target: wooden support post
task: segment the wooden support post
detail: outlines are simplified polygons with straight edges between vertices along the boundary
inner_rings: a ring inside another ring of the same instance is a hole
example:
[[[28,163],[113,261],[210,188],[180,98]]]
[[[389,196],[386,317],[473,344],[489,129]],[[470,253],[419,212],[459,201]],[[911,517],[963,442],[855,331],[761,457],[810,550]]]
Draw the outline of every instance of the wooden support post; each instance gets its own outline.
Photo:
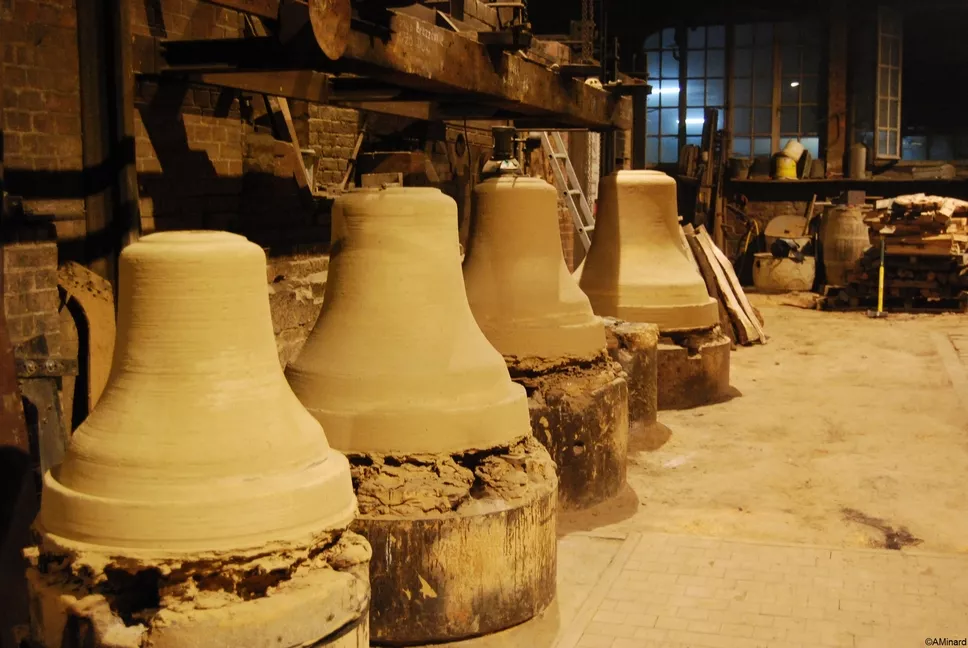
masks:
[[[635,170],[642,170],[646,168],[646,123],[647,99],[649,92],[649,86],[636,86],[632,93],[632,128],[631,132],[632,144],[632,151],[631,168]]]
[[[840,7],[831,11],[828,29],[829,45],[828,49],[827,102],[827,129],[825,141],[825,154],[827,177],[843,177],[848,132],[847,113],[848,39],[848,28],[847,19]]]
[[[78,0],[77,11],[84,174],[85,208],[87,231],[85,261],[90,268],[116,285],[117,258],[123,246],[137,239],[140,232],[140,222],[135,157],[133,97],[134,89],[131,48],[129,0],[124,0],[112,8],[96,0]]]

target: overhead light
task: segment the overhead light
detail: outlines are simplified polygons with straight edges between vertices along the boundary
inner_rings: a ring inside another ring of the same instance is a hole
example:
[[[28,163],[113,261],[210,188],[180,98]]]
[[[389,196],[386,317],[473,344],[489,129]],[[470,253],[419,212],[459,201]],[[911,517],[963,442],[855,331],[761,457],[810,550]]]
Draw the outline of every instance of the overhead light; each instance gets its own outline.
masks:
[[[704,118],[688,118],[685,120],[685,124],[690,125],[700,125],[704,124],[705,120]]]
[[[679,92],[679,87],[664,87],[655,91],[656,93],[661,94],[671,94]]]
[[[796,88],[797,87],[801,84],[800,83],[799,81],[794,81],[790,83],[790,87]]]

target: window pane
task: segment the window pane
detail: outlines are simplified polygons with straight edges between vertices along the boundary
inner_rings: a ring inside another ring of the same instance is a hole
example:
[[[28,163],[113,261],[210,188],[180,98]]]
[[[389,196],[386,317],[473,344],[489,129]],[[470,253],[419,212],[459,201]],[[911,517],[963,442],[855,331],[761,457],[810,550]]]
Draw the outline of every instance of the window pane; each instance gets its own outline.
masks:
[[[659,111],[655,109],[647,110],[646,117],[647,115],[646,130],[647,134],[657,134],[659,126]]]
[[[707,41],[706,46],[710,48],[720,48],[725,47],[725,27],[720,25],[721,26],[712,26],[707,28]]]
[[[645,40],[644,47],[646,49],[656,49],[660,48],[661,44],[660,39],[660,33],[656,32],[647,36]]]
[[[705,105],[712,106],[723,105],[725,102],[725,84],[723,80],[719,79],[711,79],[706,81],[706,100]]]
[[[889,101],[886,99],[881,99],[878,103],[879,107],[878,116],[878,128],[886,128],[889,123]]]
[[[663,108],[676,107],[679,105],[679,83],[676,78],[671,80],[662,80],[660,83],[661,105]]]
[[[675,163],[678,159],[678,137],[662,137],[660,141],[660,163]]]
[[[899,129],[898,116],[898,107],[899,100],[892,100],[890,107],[889,124],[891,128],[895,129]]]
[[[818,126],[817,111],[817,106],[802,106],[801,113],[800,134],[810,134],[817,133]]]
[[[734,28],[734,43],[736,47],[744,47],[752,45],[753,41],[753,26],[748,24],[744,25],[736,25]]]
[[[661,53],[657,52],[650,52],[652,51],[646,53],[647,63],[647,71],[650,78],[657,78],[661,77],[660,68]]]
[[[819,48],[807,46],[802,49],[802,70],[804,74],[819,74],[820,56]]]
[[[702,135],[702,133],[704,122],[704,108],[686,109],[686,135]]]
[[[772,108],[757,108],[754,112],[754,132],[758,134],[768,134],[772,132]]]
[[[740,76],[748,76],[751,74],[753,63],[752,54],[752,50],[746,49],[739,49],[734,51],[733,66],[734,74]]]
[[[746,78],[736,78],[733,83],[734,93],[734,104],[738,106],[748,106],[752,104],[752,84],[750,79]]]
[[[896,155],[897,147],[897,139],[898,135],[897,131],[889,131],[888,146],[888,155]]]
[[[900,96],[900,70],[895,68],[891,72],[891,81],[890,92],[892,97],[897,98]]]
[[[661,77],[666,78],[678,78],[679,72],[679,65],[672,51],[664,51],[662,54]]]
[[[956,158],[954,147],[950,137],[942,136],[931,137],[931,142],[928,151],[927,158],[934,160],[951,160]]]
[[[782,73],[785,75],[798,76],[800,72],[800,48],[788,46],[781,47],[781,59]]]
[[[705,106],[705,83],[701,80],[689,80],[687,83],[686,96],[687,106]]]
[[[810,76],[804,76],[800,81],[801,102],[806,103],[819,103],[819,98],[818,77]]]
[[[754,77],[772,78],[773,74],[773,67],[772,50],[758,49],[754,51],[753,57]]]
[[[887,63],[892,60],[893,56],[892,51],[891,52],[893,43],[891,39],[885,36],[881,36],[880,41],[881,51],[880,56],[881,62]]]
[[[735,108],[732,110],[733,130],[737,136],[751,134],[751,110],[744,108]]]
[[[786,105],[795,105],[799,103],[800,97],[800,80],[795,77],[784,77],[781,82],[781,104]]]
[[[675,28],[671,27],[663,30],[662,33],[662,47],[675,47]]]
[[[662,109],[660,116],[660,127],[662,135],[673,135],[678,133],[678,109]]]
[[[755,37],[756,43],[761,45],[768,44],[772,44],[773,38],[773,25],[770,23],[760,23],[755,25]]]
[[[688,51],[687,70],[688,77],[693,78],[705,76],[705,51],[699,50],[701,51]]]
[[[906,160],[926,160],[926,144],[927,138],[924,136],[910,136],[902,138],[902,157]]]
[[[799,26],[795,23],[781,23],[776,26],[777,36],[781,43],[796,44],[799,40]]]
[[[757,78],[754,82],[754,101],[755,105],[772,105],[773,97],[773,86],[772,77],[768,77],[766,78]]]
[[[803,137],[800,141],[804,148],[810,152],[814,159],[819,159],[819,138],[815,137]]]
[[[890,89],[890,69],[885,67],[881,67],[879,72],[880,78],[880,85],[878,90],[879,96],[884,97],[888,96]]]
[[[887,131],[881,129],[878,133],[878,138],[877,153],[880,155],[885,155],[889,154],[888,148]]]
[[[688,47],[691,49],[702,49],[705,45],[705,35],[706,29],[702,27],[691,29],[688,32]]]
[[[891,64],[896,67],[900,67],[901,61],[901,52],[900,41],[898,40],[892,48],[891,53],[892,55],[890,59],[888,59]]]
[[[771,138],[755,138],[753,146],[753,155],[770,155],[772,152],[772,143]]]
[[[660,105],[661,93],[657,92],[658,88],[656,86],[658,85],[657,82],[653,89],[652,93],[647,96],[647,107],[656,107]]]
[[[701,146],[702,139],[701,136],[692,136],[686,138],[686,144],[690,145]]]
[[[646,160],[647,164],[658,164],[658,148],[659,150],[658,142],[659,142],[658,138],[648,137],[646,143]]]
[[[781,108],[781,117],[780,126],[781,134],[786,135],[795,135],[799,134],[799,129],[798,108],[794,106],[792,107],[785,107]]]
[[[751,155],[751,140],[748,138],[742,137],[744,138],[736,138],[733,142],[733,154],[739,157],[747,157]]]
[[[712,77],[723,77],[725,70],[725,50],[719,49],[707,50],[707,76]]]

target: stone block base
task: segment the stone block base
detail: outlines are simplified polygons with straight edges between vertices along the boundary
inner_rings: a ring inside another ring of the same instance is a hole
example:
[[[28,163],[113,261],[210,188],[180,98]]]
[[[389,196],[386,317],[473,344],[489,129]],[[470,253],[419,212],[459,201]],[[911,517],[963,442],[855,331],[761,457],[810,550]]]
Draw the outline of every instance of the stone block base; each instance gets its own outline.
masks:
[[[641,426],[649,426],[656,423],[658,409],[657,382],[657,350],[659,335],[659,328],[653,324],[629,322],[612,318],[603,318],[606,328],[607,346],[610,357],[621,365],[627,376],[629,396],[629,420]]]
[[[711,329],[664,335],[659,341],[657,356],[658,409],[662,410],[685,409],[722,401],[729,396],[730,341],[717,326]]]
[[[454,641],[499,631],[531,619],[552,601],[556,586],[556,475],[548,452],[530,436],[512,446],[456,455],[388,456],[350,455],[361,514],[352,526],[369,540],[374,550],[371,566],[371,640],[374,645],[419,645]]]
[[[542,370],[524,370],[512,360],[508,362],[512,379],[525,387],[529,396],[529,408],[533,433],[549,452],[558,469],[558,502],[560,507],[573,509],[590,507],[618,494],[625,485],[629,430],[629,403],[628,386],[621,368],[603,353],[600,357],[588,362],[571,364]]]
[[[305,646],[333,648],[364,648],[369,645],[368,628],[369,581],[368,576],[369,545],[360,536],[345,530],[337,539],[309,547],[237,556],[206,556],[204,560],[141,564],[135,559],[111,558],[114,562],[97,577],[89,566],[71,562],[69,558],[45,555],[35,550],[27,573],[31,606],[31,644],[37,648],[149,648],[274,648],[278,646]]]

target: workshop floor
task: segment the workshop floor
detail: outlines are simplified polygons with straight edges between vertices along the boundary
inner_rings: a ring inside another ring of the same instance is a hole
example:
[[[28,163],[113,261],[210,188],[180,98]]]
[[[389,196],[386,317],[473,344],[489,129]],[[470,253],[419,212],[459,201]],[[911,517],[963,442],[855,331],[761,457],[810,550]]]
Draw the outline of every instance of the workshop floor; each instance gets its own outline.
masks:
[[[768,345],[738,349],[732,356],[732,385],[742,395],[724,403],[686,411],[660,413],[661,429],[632,432],[627,494],[593,510],[559,517],[559,599],[543,617],[505,633],[465,643],[468,647],[609,648],[704,646],[914,648],[932,637],[968,638],[968,323],[968,315],[893,315],[883,320],[868,319],[863,313],[831,313],[805,309],[803,296],[749,296],[767,321]]]

